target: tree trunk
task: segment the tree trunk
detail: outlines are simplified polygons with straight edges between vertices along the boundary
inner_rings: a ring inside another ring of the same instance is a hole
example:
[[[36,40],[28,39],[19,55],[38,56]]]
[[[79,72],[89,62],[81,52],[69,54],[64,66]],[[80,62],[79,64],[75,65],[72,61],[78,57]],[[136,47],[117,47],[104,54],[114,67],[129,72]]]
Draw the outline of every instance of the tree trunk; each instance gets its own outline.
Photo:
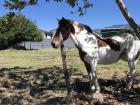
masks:
[[[140,40],[140,27],[139,27],[131,16],[124,4],[123,1],[124,0],[116,0],[116,2],[123,15],[129,24],[136,34],[136,35]]]
[[[61,48],[61,54],[63,66],[64,75],[66,87],[67,89],[67,105],[70,105],[71,101],[72,101],[71,92],[70,77],[67,67],[66,57],[66,53],[64,49],[64,45],[62,41],[60,48]]]

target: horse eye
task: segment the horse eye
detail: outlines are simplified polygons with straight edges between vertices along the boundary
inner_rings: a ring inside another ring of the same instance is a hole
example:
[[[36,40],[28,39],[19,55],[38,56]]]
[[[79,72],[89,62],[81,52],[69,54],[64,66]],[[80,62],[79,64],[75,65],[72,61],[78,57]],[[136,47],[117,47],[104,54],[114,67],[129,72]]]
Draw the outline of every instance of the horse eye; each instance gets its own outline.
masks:
[[[69,24],[66,24],[67,29],[69,26]]]
[[[65,30],[63,29],[65,28],[60,28],[61,31]]]

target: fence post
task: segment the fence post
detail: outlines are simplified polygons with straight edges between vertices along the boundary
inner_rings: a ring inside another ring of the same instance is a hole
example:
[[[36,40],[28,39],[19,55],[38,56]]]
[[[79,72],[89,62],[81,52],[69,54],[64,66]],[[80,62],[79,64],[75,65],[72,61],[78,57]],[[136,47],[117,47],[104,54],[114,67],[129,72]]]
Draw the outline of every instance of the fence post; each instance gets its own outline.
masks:
[[[44,45],[43,44],[42,42],[42,49]]]
[[[32,49],[31,40],[30,42],[30,51]]]
[[[24,48],[26,48],[25,42],[23,42],[24,46],[23,44]]]
[[[66,53],[64,49],[64,45],[62,42],[60,47],[61,49],[61,53],[63,68],[64,74],[65,82],[67,90],[67,105],[70,105],[71,101],[72,101],[71,92],[70,77],[67,67],[66,57]]]

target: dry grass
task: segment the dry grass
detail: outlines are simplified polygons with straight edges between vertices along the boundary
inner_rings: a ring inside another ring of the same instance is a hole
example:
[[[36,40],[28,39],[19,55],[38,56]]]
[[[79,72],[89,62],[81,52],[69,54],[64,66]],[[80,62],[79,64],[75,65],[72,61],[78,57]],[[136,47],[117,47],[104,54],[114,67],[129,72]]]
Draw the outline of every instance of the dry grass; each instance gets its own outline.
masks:
[[[18,66],[19,67],[25,67],[29,68],[27,67],[38,68],[42,68],[50,66],[55,66],[55,65],[57,66],[61,64],[60,59],[59,52],[60,54],[59,50],[45,49],[41,50],[8,50],[0,51],[0,65],[1,69],[3,67],[10,68]]]

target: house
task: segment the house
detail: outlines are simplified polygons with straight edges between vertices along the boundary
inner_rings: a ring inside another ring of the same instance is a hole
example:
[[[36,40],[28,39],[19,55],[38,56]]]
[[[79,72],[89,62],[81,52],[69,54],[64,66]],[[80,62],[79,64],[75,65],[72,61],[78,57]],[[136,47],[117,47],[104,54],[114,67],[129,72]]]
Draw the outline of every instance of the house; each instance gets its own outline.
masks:
[[[42,34],[44,39],[51,39],[53,35],[52,33],[45,30],[39,29],[39,30]]]
[[[97,31],[98,34],[101,34],[102,37],[107,37],[116,36],[117,35],[118,36],[122,34],[120,33],[128,33],[132,32],[132,30],[127,28],[123,28],[121,27],[119,28],[104,28]]]

